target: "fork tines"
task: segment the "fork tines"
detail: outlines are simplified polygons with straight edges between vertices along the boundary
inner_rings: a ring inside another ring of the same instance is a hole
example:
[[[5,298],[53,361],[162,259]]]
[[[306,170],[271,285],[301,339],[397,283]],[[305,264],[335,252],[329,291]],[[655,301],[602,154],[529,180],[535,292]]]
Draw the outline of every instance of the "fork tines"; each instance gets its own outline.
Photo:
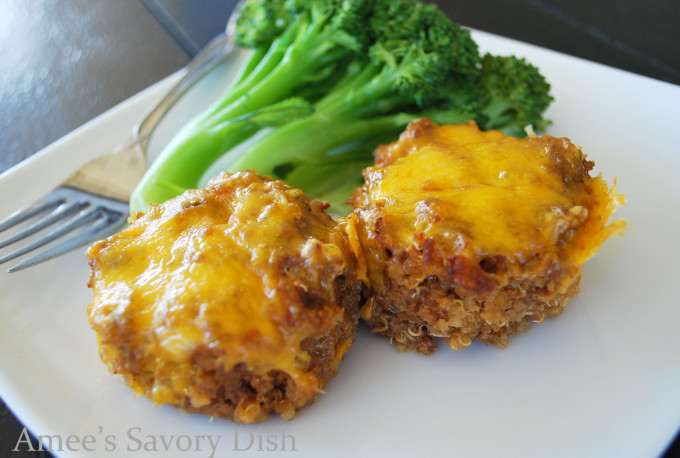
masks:
[[[123,225],[127,219],[128,211],[127,203],[98,196],[66,186],[62,186],[56,189],[42,201],[19,210],[0,221],[0,233],[26,223],[20,230],[0,241],[0,249],[33,235],[37,234],[36,238],[26,245],[0,257],[0,264],[12,260],[63,237],[61,242],[24,260],[7,271],[14,272],[45,261],[93,240],[104,236]]]

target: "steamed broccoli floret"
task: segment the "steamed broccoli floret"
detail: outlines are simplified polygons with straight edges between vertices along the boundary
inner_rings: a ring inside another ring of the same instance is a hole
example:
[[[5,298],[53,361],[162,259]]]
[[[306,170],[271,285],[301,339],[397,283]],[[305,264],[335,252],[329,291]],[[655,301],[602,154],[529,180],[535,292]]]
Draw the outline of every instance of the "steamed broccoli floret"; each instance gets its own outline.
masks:
[[[513,136],[524,136],[524,129],[527,125],[531,125],[538,130],[544,130],[550,122],[542,117],[545,111],[554,98],[550,94],[550,85],[536,67],[531,64],[524,59],[513,56],[496,56],[487,53],[482,60],[482,72],[480,82],[482,98],[481,116],[477,119],[481,129],[496,129]]]
[[[249,48],[268,48],[272,43],[288,26],[293,19],[286,2],[267,0],[245,2],[243,7],[238,13],[236,21],[235,41],[242,46]]]
[[[331,200],[336,207],[349,196],[351,187],[361,182],[361,170],[372,161],[372,152],[377,145],[395,140],[408,123],[425,116],[440,124],[463,123],[473,119],[484,129],[496,128],[510,135],[523,136],[526,124],[542,130],[548,122],[542,116],[551,99],[548,84],[536,68],[522,59],[487,55],[482,59],[469,31],[453,22],[435,6],[412,0],[249,0],[238,18],[236,41],[253,50],[232,87],[208,110],[183,129],[152,166],[133,196],[132,210],[142,210],[149,202],[166,200],[184,189],[198,186],[219,169],[235,171],[251,168],[302,189],[311,197]],[[275,111],[272,116],[276,128],[250,140],[264,123],[234,123],[234,119],[247,119],[250,113],[260,113],[256,119],[266,119],[266,108],[290,98],[303,99],[313,108]],[[221,156],[233,158],[232,149],[240,154],[234,162],[214,162]]]
[[[398,133],[409,122],[423,115],[443,98],[442,88],[456,84],[461,87],[475,86],[480,74],[479,68],[480,58],[476,43],[470,38],[470,32],[454,23],[436,7],[409,0],[389,1],[377,0],[373,14],[368,21],[373,42],[367,51],[369,59],[360,70],[340,82],[315,104],[315,113],[307,118],[292,122],[275,130],[252,146],[229,168],[233,171],[253,168],[264,174],[288,180],[292,186],[298,186],[290,172],[305,163],[318,160],[332,150],[348,142],[378,136],[383,137],[386,131]],[[315,197],[317,192],[308,185],[306,191]],[[453,93],[453,88],[446,95]]]
[[[325,74],[330,81],[353,59],[363,57],[368,37],[350,31],[365,30],[367,25],[360,22],[367,19],[373,0],[257,0],[248,2],[239,14],[236,39],[241,45],[254,48],[235,83],[219,98],[215,104],[184,127],[153,163],[134,192],[131,201],[133,211],[144,210],[150,202],[162,202],[177,194],[177,189],[196,187],[203,172],[220,156],[256,133],[258,129],[252,126],[235,131],[230,121],[290,98],[304,96],[296,91],[311,83],[321,84],[319,74]],[[287,121],[283,117],[278,120],[282,123]],[[297,118],[291,115],[288,121]]]

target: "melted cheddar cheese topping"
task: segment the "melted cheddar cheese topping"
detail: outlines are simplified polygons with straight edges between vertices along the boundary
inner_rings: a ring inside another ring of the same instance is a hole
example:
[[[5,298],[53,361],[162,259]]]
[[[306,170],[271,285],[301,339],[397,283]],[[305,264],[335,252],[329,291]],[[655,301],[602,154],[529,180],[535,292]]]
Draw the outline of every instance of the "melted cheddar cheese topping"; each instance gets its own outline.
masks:
[[[301,191],[292,189],[282,183],[261,179],[250,171],[235,175],[218,177],[207,189],[189,191],[163,205],[153,206],[127,229],[91,247],[88,252],[93,269],[90,283],[94,290],[94,299],[89,308],[91,322],[98,335],[103,359],[111,364],[115,372],[133,363],[128,360],[138,358],[136,376],[126,378],[136,391],[147,395],[158,404],[177,403],[187,396],[195,408],[211,402],[200,394],[202,372],[199,363],[201,355],[210,354],[227,373],[236,365],[245,363],[248,370],[261,375],[273,370],[286,372],[294,379],[302,405],[322,390],[322,382],[307,368],[311,356],[301,348],[303,340],[319,338],[332,329],[345,316],[333,289],[333,281],[348,265],[333,220],[324,212],[322,203],[306,199]],[[300,295],[311,291],[322,305],[309,308],[301,302]],[[148,386],[144,373],[153,374],[153,387]],[[349,342],[336,356],[338,363],[349,346]]]
[[[622,200],[604,181],[601,176],[589,177],[588,172],[592,166],[579,149],[568,140],[546,136],[521,139],[506,136],[498,131],[481,132],[475,124],[436,126],[425,119],[411,125],[398,142],[378,149],[376,165],[365,170],[365,186],[353,200],[357,209],[369,202],[380,207],[383,226],[391,228],[387,237],[403,246],[413,245],[416,235],[473,247],[477,256],[512,254],[521,259],[533,253],[555,253],[560,260],[583,264],[610,234],[620,231],[625,226],[621,220],[606,227],[608,217]]]

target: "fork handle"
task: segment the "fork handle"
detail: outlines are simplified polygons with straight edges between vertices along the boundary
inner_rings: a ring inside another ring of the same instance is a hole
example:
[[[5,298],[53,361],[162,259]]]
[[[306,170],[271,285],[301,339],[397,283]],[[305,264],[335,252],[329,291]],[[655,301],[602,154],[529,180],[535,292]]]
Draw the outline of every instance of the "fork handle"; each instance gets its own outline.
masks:
[[[115,151],[96,158],[84,165],[62,184],[88,192],[124,202],[128,202],[132,193],[146,171],[147,165],[137,141],[131,136],[124,144]]]
[[[222,33],[214,38],[189,64],[184,75],[180,80],[145,116],[133,129],[133,139],[138,142],[142,150],[146,150],[147,144],[151,133],[166,113],[188,89],[226,58],[232,51],[234,46],[233,39],[233,33]]]
[[[64,184],[84,191],[127,202],[135,188],[143,176],[147,168],[145,152],[150,134],[166,113],[183,94],[210,70],[231,53],[233,46],[232,34],[221,34],[214,39],[189,65],[184,76],[147,114],[140,123],[136,125],[130,138],[116,151],[94,159],[75,172]]]
[[[166,113],[183,94],[207,73],[227,57],[233,51],[236,19],[240,9],[248,0],[240,0],[229,19],[225,33],[218,35],[190,62],[184,75],[176,85],[160,100],[150,110],[142,120],[135,126],[131,137],[116,151],[94,159],[75,172],[64,184],[84,191],[127,202],[147,169],[145,153],[149,138],[153,130]]]

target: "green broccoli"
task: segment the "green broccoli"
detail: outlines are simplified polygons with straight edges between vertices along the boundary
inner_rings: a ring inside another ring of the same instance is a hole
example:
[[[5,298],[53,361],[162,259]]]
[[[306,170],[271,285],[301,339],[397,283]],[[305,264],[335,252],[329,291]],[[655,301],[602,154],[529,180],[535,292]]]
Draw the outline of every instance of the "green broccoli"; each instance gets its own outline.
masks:
[[[162,202],[177,194],[177,190],[196,187],[201,176],[209,165],[223,154],[250,137],[262,127],[254,123],[237,123],[237,128],[232,121],[292,97],[300,97],[295,91],[312,83],[322,84],[320,76],[324,74],[331,80],[353,59],[364,54],[367,37],[349,31],[367,29],[360,21],[367,15],[372,4],[372,0],[285,0],[260,0],[247,3],[238,16],[236,42],[253,50],[249,59],[244,65],[234,84],[212,106],[195,118],[178,133],[152,164],[133,194],[130,205],[133,211],[144,210],[150,202]],[[297,118],[300,111],[294,111],[288,119],[280,113],[277,123],[284,123]]]
[[[538,130],[544,130],[550,122],[543,118],[543,114],[553,99],[550,95],[550,85],[536,67],[531,64],[524,59],[513,56],[495,56],[487,53],[482,60],[482,73],[480,81],[482,100],[482,108],[477,120],[479,127],[483,129],[496,129],[512,136],[524,136],[524,129],[527,125],[531,125]]]
[[[368,22],[372,43],[368,50],[368,60],[360,69],[338,83],[314,105],[314,114],[279,127],[250,146],[228,169],[234,171],[251,168],[263,174],[286,180],[293,186],[300,187],[312,197],[322,197],[320,190],[327,188],[327,175],[313,182],[308,179],[308,174],[294,173],[299,168],[309,164],[343,161],[346,166],[345,157],[337,158],[334,152],[347,143],[374,138],[384,139],[387,132],[394,140],[408,123],[420,117],[430,115],[436,120],[464,122],[471,119],[473,113],[440,109],[443,87],[448,87],[446,97],[452,107],[455,102],[447,98],[459,88],[462,94],[461,107],[469,102],[465,87],[476,87],[480,77],[480,58],[476,43],[471,39],[469,31],[454,23],[436,7],[409,0],[391,1],[376,1],[374,11]],[[370,151],[365,157],[371,159]]]
[[[131,203],[133,210],[143,210],[149,202],[161,202],[186,189],[198,186],[220,170],[236,171],[251,168],[304,190],[310,197],[328,200],[339,214],[353,186],[361,184],[361,170],[372,163],[372,153],[379,144],[394,141],[408,123],[425,116],[442,125],[474,120],[484,129],[497,128],[510,135],[523,136],[526,124],[541,129],[548,123],[541,116],[550,102],[549,85],[534,66],[516,57],[481,56],[468,31],[452,21],[436,7],[412,0],[257,0],[246,3],[237,23],[237,42],[254,50],[233,86],[209,109],[184,129],[153,164],[135,192]],[[290,98],[306,101],[312,109],[292,111],[288,117],[283,110],[270,131],[251,139],[264,125],[253,122],[234,124],[234,120]]]

